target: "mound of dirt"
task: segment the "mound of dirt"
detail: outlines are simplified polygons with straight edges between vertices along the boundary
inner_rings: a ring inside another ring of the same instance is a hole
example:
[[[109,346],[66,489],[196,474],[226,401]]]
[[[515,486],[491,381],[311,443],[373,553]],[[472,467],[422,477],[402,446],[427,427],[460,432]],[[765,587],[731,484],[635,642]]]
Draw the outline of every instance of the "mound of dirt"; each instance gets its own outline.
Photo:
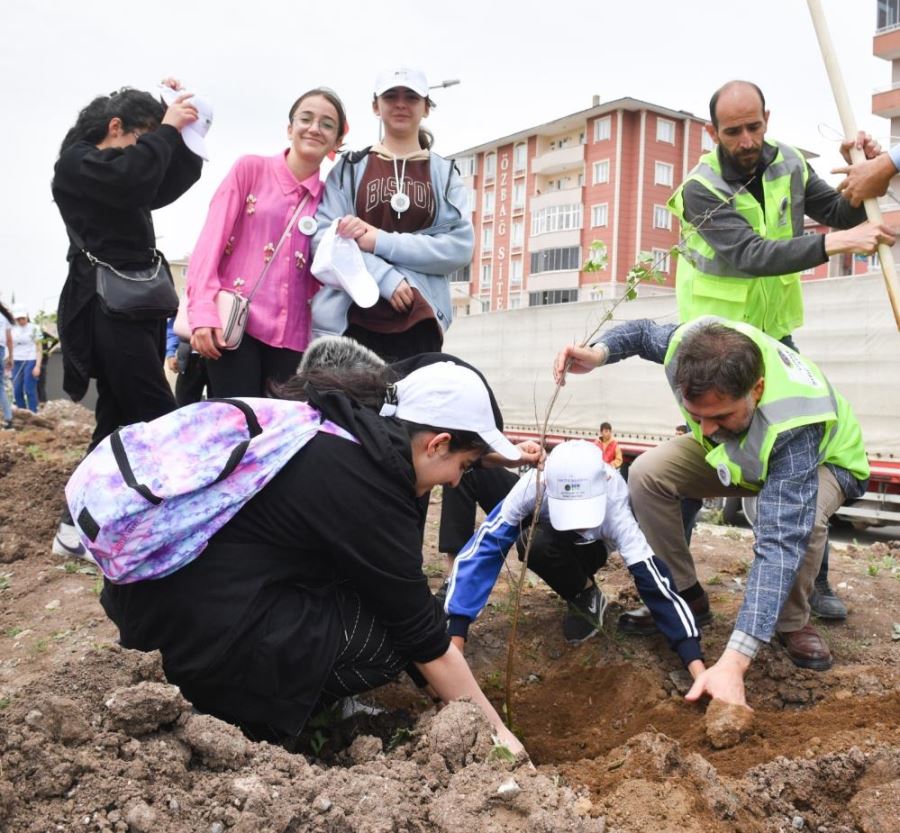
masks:
[[[708,734],[704,708],[683,701],[689,678],[661,638],[626,637],[614,628],[619,613],[637,600],[629,574],[616,557],[597,576],[612,604],[599,637],[573,648],[561,636],[564,604],[537,581],[526,581],[510,692],[512,721],[537,769],[494,746],[489,727],[472,703],[456,702],[439,711],[406,681],[386,686],[367,699],[387,712],[315,723],[289,749],[250,741],[232,726],[195,710],[165,679],[158,656],[122,650],[96,598],[102,585],[94,568],[83,561],[63,561],[50,552],[66,480],[84,452],[92,429],[92,415],[71,403],[53,403],[35,417],[17,412],[15,431],[0,434],[0,831],[15,833],[90,831],[334,833],[501,833],[646,833],[650,831],[772,833],[795,830],[822,833],[894,833],[900,813],[900,640],[893,639],[900,592],[900,542],[832,549],[832,579],[851,608],[847,624],[826,629],[836,666],[825,674],[796,669],[777,645],[761,651],[746,679],[753,723],[725,721],[724,746]],[[702,581],[710,590],[714,619],[704,630],[705,652],[715,658],[726,644],[740,602],[752,541],[742,532],[700,524],[692,542]],[[465,653],[483,688],[499,708],[506,698],[504,673],[516,564],[511,565],[473,629]],[[434,501],[426,528],[425,568],[436,589],[442,580],[442,560],[436,548],[439,501]]]

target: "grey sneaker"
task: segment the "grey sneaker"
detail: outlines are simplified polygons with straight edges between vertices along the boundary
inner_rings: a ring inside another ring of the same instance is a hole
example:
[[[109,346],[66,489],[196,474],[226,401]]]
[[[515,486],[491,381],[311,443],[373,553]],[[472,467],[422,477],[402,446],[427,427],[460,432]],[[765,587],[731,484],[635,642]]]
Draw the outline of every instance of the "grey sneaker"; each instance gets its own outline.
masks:
[[[606,597],[593,582],[592,584],[567,603],[568,611],[563,622],[563,631],[565,639],[571,644],[577,645],[594,636],[602,626],[603,619],[608,603]]]
[[[74,525],[64,523],[60,523],[52,545],[52,549],[53,553],[67,558],[80,558],[95,563],[93,557],[89,554],[81,543]]]
[[[825,620],[841,621],[847,618],[847,609],[842,600],[835,594],[827,579],[815,581],[814,587],[809,598],[811,610],[818,618]]]

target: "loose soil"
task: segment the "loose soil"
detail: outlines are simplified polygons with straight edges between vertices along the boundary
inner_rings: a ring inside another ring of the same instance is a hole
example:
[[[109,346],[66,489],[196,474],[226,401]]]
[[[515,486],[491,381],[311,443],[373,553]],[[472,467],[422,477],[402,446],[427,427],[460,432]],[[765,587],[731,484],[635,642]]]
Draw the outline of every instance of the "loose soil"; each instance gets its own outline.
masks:
[[[611,603],[603,632],[580,647],[568,646],[560,634],[564,605],[539,581],[526,578],[512,684],[513,721],[536,767],[506,760],[493,746],[487,725],[471,704],[455,703],[439,712],[407,682],[393,683],[366,700],[387,710],[382,715],[317,721],[291,750],[249,741],[228,724],[194,713],[175,688],[166,684],[157,655],[122,650],[98,602],[99,578],[89,564],[61,559],[50,552],[64,485],[91,435],[92,416],[74,404],[55,402],[35,417],[17,411],[15,432],[0,432],[0,831],[24,831],[264,831],[291,832],[560,831],[643,833],[658,831],[773,833],[797,829],[827,833],[898,833],[900,826],[900,543],[832,549],[832,580],[851,609],[846,624],[826,628],[836,665],[825,674],[796,669],[777,645],[762,651],[747,677],[748,698],[755,711],[749,734],[729,748],[715,749],[705,731],[704,708],[683,702],[688,678],[662,639],[621,636],[614,625],[620,612],[638,603],[629,575],[615,555],[598,578]],[[701,523],[692,547],[716,615],[704,632],[705,651],[715,659],[728,639],[752,554],[749,532]],[[512,557],[483,616],[473,627],[466,654],[484,688],[499,706],[504,700],[506,654],[517,562]],[[435,546],[439,499],[435,496],[426,534],[425,569],[437,589],[444,566]]]

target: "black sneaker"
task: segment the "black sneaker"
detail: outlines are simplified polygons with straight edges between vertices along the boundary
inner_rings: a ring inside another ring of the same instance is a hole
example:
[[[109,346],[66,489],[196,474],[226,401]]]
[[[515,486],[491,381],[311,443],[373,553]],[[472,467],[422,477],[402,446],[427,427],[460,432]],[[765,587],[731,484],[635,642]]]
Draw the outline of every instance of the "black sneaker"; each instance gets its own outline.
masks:
[[[827,579],[821,580],[816,580],[809,599],[811,610],[817,617],[824,620],[841,621],[847,618],[847,609],[842,600],[834,593]]]
[[[571,644],[576,645],[594,636],[602,626],[604,614],[608,604],[607,599],[593,582],[590,587],[586,588],[568,603],[568,611],[563,622],[563,631],[566,641]]]
[[[657,633],[658,629],[651,612],[647,606],[643,605],[638,608],[621,614],[618,621],[618,630],[624,633],[646,636]],[[708,596],[705,591],[701,597],[687,603],[693,614],[696,625],[702,627],[711,623],[712,617]]]

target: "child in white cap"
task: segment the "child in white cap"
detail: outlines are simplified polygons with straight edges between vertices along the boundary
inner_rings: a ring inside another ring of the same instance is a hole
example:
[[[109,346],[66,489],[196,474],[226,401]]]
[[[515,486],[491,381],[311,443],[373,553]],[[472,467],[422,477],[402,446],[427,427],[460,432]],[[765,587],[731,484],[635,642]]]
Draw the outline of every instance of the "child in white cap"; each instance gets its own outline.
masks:
[[[283,398],[306,401],[341,430],[320,430],[210,541],[197,560],[164,578],[118,585],[107,583],[100,600],[119,629],[124,647],[161,651],[165,673],[199,709],[240,725],[252,738],[294,737],[319,708],[391,681],[405,669],[417,671],[444,701],[467,696],[482,709],[500,740],[516,753],[523,749],[479,688],[465,660],[449,638],[443,611],[433,596],[422,568],[421,497],[436,485],[457,483],[463,472],[490,451],[514,461],[520,454],[500,432],[487,385],[473,369],[440,359],[399,379],[389,367],[368,364],[307,367],[279,390]]]
[[[548,456],[541,479],[541,497],[538,522],[527,566],[544,580],[568,603],[562,630],[567,641],[577,644],[597,634],[608,602],[594,581],[594,572],[606,562],[607,551],[616,550],[622,556],[640,594],[674,650],[695,678],[703,669],[700,634],[689,606],[677,593],[669,569],[652,552],[634,518],[628,502],[627,484],[615,469],[603,461],[602,451],[591,442],[578,440],[560,443]],[[528,530],[537,502],[537,470],[524,475],[502,503],[487,518],[455,560],[445,606],[450,618],[449,632],[460,648],[464,645],[469,626],[485,605],[510,547]]]

